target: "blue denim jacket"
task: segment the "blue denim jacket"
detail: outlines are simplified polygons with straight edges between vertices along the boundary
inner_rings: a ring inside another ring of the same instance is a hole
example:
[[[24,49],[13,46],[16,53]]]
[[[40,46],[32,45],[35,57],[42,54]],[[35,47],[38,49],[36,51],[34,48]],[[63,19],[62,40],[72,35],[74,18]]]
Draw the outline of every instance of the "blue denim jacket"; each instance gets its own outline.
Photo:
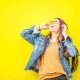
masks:
[[[41,30],[40,32],[36,27],[37,26],[33,26],[30,28],[24,29],[24,30],[20,32],[20,35],[26,40],[33,45],[34,45],[34,47],[32,53],[28,62],[26,65],[27,66],[23,69],[26,70],[32,70],[38,72],[39,68],[38,70],[38,66],[40,59],[40,57],[44,51],[44,49],[48,47],[50,42],[50,36],[48,36],[46,42],[47,40],[46,45],[46,47],[44,47],[45,41],[45,36],[40,34]],[[58,47],[58,51],[61,63],[63,67],[63,68],[65,71],[68,77],[71,78],[72,77],[71,70],[68,59],[62,55],[62,51],[61,53],[60,47],[63,47],[61,46],[66,47],[66,49],[70,57],[73,57],[77,55],[77,53],[76,55],[77,51],[75,47],[72,42],[72,40],[70,36],[69,36],[65,39],[67,40],[62,41],[59,45]]]

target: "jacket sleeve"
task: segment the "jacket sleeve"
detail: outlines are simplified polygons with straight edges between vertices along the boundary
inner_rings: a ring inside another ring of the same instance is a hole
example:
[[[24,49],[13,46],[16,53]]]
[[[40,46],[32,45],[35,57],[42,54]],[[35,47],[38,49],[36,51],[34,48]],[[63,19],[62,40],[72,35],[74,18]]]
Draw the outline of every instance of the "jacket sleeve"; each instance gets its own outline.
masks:
[[[39,31],[35,25],[30,28],[25,29],[20,32],[20,35],[26,40],[33,45],[34,45],[34,39],[35,41],[38,35],[39,35],[41,31]]]
[[[72,40],[70,36],[67,36],[66,40],[63,41],[63,46],[66,47],[66,51],[67,51],[70,57],[73,57],[77,55],[77,50],[75,46],[73,45]]]

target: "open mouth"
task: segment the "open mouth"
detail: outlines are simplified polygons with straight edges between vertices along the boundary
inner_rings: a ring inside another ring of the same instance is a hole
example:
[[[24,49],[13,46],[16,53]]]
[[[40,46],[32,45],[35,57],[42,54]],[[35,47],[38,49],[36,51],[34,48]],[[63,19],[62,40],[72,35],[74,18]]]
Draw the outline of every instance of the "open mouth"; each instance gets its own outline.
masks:
[[[52,29],[54,26],[51,26]]]

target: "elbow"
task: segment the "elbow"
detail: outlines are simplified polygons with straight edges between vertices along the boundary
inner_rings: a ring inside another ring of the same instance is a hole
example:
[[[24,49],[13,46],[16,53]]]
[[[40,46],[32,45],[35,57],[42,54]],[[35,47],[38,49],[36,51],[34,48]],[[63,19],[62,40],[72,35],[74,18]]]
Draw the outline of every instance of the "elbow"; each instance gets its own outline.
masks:
[[[23,36],[22,30],[20,33],[21,36]]]
[[[24,31],[21,31],[20,34],[23,38],[25,33],[24,32]]]
[[[70,56],[71,57],[75,57],[77,54],[76,50],[74,49],[75,50],[69,49],[71,50],[67,50]]]
[[[70,57],[75,57],[77,55],[77,51],[74,45],[72,44],[68,44],[67,47],[67,52],[69,53]]]
[[[77,55],[75,54],[70,54],[70,57],[75,57]]]

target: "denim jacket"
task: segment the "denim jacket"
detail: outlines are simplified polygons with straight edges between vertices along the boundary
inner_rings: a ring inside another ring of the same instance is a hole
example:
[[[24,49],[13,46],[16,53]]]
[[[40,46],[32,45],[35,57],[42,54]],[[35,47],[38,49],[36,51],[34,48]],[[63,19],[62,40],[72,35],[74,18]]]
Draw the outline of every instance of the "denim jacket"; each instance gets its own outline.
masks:
[[[20,35],[26,40],[34,46],[32,53],[28,62],[26,65],[27,66],[23,69],[25,70],[32,70],[38,72],[39,68],[38,69],[38,65],[40,61],[40,57],[44,51],[45,47],[46,48],[49,46],[50,42],[50,36],[48,36],[46,41],[45,40],[45,36],[40,34],[41,30],[40,32],[36,27],[37,26],[33,26],[30,28],[25,29],[19,33],[21,34]],[[69,59],[68,59],[62,55],[62,51],[61,53],[60,47],[66,47],[66,49],[70,57],[73,57],[77,55],[77,53],[76,55],[77,51],[75,47],[72,42],[72,40],[70,36],[69,36],[65,39],[67,40],[62,41],[59,45],[58,48],[58,52],[60,59],[61,65],[62,63],[63,68],[66,73],[68,78],[71,78],[72,77],[71,70],[69,63]],[[45,42],[46,42],[46,47],[44,46]]]

